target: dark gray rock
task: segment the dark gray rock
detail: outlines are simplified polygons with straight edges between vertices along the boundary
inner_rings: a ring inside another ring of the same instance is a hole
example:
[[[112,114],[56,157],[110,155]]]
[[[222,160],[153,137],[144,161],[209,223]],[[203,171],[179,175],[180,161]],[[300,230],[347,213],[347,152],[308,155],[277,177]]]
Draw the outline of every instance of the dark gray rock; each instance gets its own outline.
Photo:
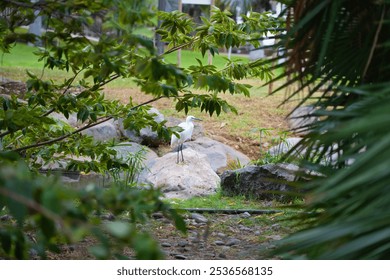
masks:
[[[226,242],[226,246],[232,246],[237,245],[242,241],[236,238],[231,238]]]
[[[221,184],[222,192],[227,195],[244,195],[251,198],[268,200],[289,201],[293,199],[293,196],[288,192],[294,192],[294,189],[290,185],[291,182],[295,181],[295,173],[299,170],[298,166],[291,164],[267,164],[269,165],[258,166],[252,165],[241,169],[225,171],[221,177]]]
[[[181,254],[176,254],[174,255],[175,259],[177,259],[186,260],[187,258],[187,257]]]
[[[191,218],[195,220],[198,223],[207,223],[208,221],[208,219],[202,215],[197,213],[191,213]]]
[[[222,259],[227,259],[227,257],[224,253],[221,253],[217,256]]]
[[[163,247],[172,247],[172,245],[170,243],[166,242],[162,242],[161,245]]]
[[[179,241],[177,245],[179,247],[184,247],[190,244],[189,243],[189,242],[185,240],[181,240],[183,241]]]
[[[164,215],[160,212],[155,212],[157,213],[153,213],[152,216],[154,219],[160,219],[164,218]]]
[[[239,216],[242,218],[247,218],[251,217],[251,214],[247,212],[243,212],[245,213],[241,213]]]

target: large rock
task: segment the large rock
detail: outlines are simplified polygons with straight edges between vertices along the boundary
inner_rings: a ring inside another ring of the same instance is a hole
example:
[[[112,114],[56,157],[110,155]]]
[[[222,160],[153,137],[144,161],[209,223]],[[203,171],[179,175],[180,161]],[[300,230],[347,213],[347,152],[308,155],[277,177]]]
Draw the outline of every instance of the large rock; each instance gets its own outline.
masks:
[[[290,150],[302,140],[302,138],[298,137],[291,137],[293,138],[288,138],[283,141],[279,144],[270,148],[268,151],[268,154],[275,157],[283,155],[290,151]],[[301,151],[302,154],[305,151]]]
[[[68,124],[73,127],[75,127],[81,124],[77,119],[77,114],[75,113],[70,114],[68,118],[67,118],[62,114],[55,112],[53,112],[48,116],[55,120],[59,120],[64,122]]]
[[[159,158],[157,158],[149,162],[147,167],[140,177],[139,182],[142,184],[146,184],[161,189],[164,194],[167,198],[178,198],[185,199],[197,196],[203,196],[215,193],[220,183],[220,177],[214,172],[209,163],[206,156],[188,148],[183,150],[185,162],[183,163],[176,164],[176,153],[169,153]]]
[[[119,119],[119,129],[122,135],[133,142],[153,147],[158,147],[161,143],[162,140],[159,138],[157,132],[153,131],[151,127],[147,127],[143,128],[138,132],[133,130],[127,129],[124,128],[123,121],[122,119]],[[155,122],[160,123],[164,121],[165,119],[163,115],[155,108],[150,108],[148,111],[149,114],[152,115]]]
[[[81,132],[81,133],[85,135],[92,136],[95,141],[105,142],[113,140],[120,140],[120,133],[118,129],[118,121],[111,119],[107,121],[95,126],[93,126]],[[64,122],[75,128],[79,127],[83,124],[77,120],[77,114],[75,113],[70,114],[68,118],[67,118],[62,114],[54,112],[48,116],[55,120]]]
[[[339,156],[338,151],[338,144],[333,144],[331,148],[330,148],[324,152],[324,148],[320,146],[317,147],[315,146],[312,147],[311,156],[313,156],[316,154],[324,154],[322,159],[320,163],[324,165],[332,165],[336,164]],[[277,145],[272,147],[267,151],[270,156],[275,157],[282,156],[289,152],[290,150],[302,140],[302,138],[298,137],[287,138],[287,139],[281,143]],[[306,148],[301,146],[295,150],[289,155],[289,159],[294,159],[299,160],[303,159],[307,152]]]
[[[252,165],[236,170],[225,171],[221,177],[221,187],[224,194],[231,195],[244,195],[251,198],[267,200],[289,201],[295,198],[288,193],[291,192],[295,192],[294,188],[290,186],[291,182],[295,181],[295,173],[299,170],[298,166],[291,164],[267,164],[269,165],[258,166]]]
[[[218,173],[221,173],[228,168],[229,164],[236,164],[238,161],[241,166],[248,164],[250,160],[247,156],[224,144],[206,137],[201,137],[193,141],[184,143],[184,146],[188,147],[202,154],[206,155],[209,162],[214,171]]]
[[[69,171],[65,170],[71,159],[83,162],[87,162],[91,161],[91,157],[82,157],[70,156],[61,160],[43,165],[42,159],[38,161],[42,164],[41,172],[47,174],[57,174],[61,175],[62,180],[64,183],[73,187],[80,188],[87,186],[89,184],[93,184],[99,187],[108,187],[114,182],[109,173],[104,175],[93,172],[86,174],[78,172]],[[148,166],[148,162],[159,157],[156,153],[147,147],[131,142],[123,142],[111,148],[117,151],[115,158],[127,162],[131,155],[142,151],[142,156],[144,159],[139,167]],[[123,179],[125,174],[122,169],[118,175]]]
[[[122,142],[117,145],[112,148],[112,149],[116,150],[117,153],[116,158],[125,160],[129,158],[129,154],[130,155],[138,153],[142,150],[142,156],[145,160],[144,159],[144,163],[146,166],[146,162],[150,161],[158,157],[158,156],[154,151],[149,148],[145,146],[143,146],[137,143],[131,142]]]
[[[120,138],[120,134],[117,128],[115,121],[112,119],[82,131],[82,134],[92,136],[95,141],[105,142],[113,140],[119,140]]]
[[[291,114],[288,119],[288,124],[291,130],[296,134],[300,136],[304,136],[310,132],[310,126],[313,124],[318,121],[318,117],[312,115],[315,111],[315,107],[313,106],[309,105],[307,106],[302,106],[295,109]]]

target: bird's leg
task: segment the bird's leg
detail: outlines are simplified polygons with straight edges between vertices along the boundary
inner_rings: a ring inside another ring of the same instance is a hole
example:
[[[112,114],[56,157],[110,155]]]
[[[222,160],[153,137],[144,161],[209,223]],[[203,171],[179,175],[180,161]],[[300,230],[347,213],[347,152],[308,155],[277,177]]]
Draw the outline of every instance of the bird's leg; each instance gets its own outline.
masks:
[[[176,161],[177,165],[179,162],[180,154],[179,156],[180,148],[180,143],[177,147],[177,163]]]
[[[183,144],[181,144],[180,147],[182,159],[182,162],[184,162],[183,151]]]

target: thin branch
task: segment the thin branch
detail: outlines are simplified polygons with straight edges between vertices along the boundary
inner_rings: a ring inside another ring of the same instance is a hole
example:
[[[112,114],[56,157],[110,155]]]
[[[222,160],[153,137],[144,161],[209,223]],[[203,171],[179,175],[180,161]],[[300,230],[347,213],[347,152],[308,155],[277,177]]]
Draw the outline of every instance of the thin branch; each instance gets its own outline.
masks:
[[[98,85],[101,87],[107,84],[120,77],[120,75],[116,74],[109,78],[109,80],[107,80]],[[8,130],[0,134],[0,139],[6,136],[19,130],[23,129],[24,128],[20,128],[20,129],[13,131]],[[71,83],[69,83],[67,87],[62,94],[63,95],[68,91],[70,87],[74,80],[81,71],[85,69],[82,69],[73,77]],[[53,108],[48,111],[42,114],[40,117],[45,117],[54,112],[55,110],[55,108]],[[22,100],[19,102],[23,103],[27,103],[26,101]],[[29,126],[24,127],[25,128]],[[146,104],[148,104],[147,102]]]
[[[369,66],[371,63],[375,49],[377,45],[378,38],[383,24],[385,12],[386,9],[384,5],[383,8],[380,20],[378,24],[378,25],[374,39],[373,44],[371,48],[369,56],[363,72],[363,78],[366,76]]]
[[[182,44],[174,47],[166,51],[162,54],[159,56],[163,56],[174,52],[182,48],[192,44],[195,43],[195,42],[200,40],[200,38],[196,38],[198,39],[195,39],[189,42],[185,43]]]
[[[39,213],[50,220],[51,220],[55,223],[60,226],[61,230],[64,234],[69,240],[73,240],[74,236],[71,231],[67,228],[61,216],[57,214],[42,206],[42,205],[35,201],[15,192],[13,192],[5,188],[0,188],[0,194],[4,196],[8,197],[18,202]]]
[[[5,188],[0,188],[0,194],[4,196],[8,197],[14,200],[23,204],[29,208],[37,212],[41,213],[41,214],[49,219],[59,223],[62,225],[63,223],[61,217],[58,215],[45,208],[40,204],[35,201],[17,193],[11,191]]]
[[[52,144],[63,140],[71,136],[81,132],[87,129],[95,126],[105,122],[111,119],[113,119],[113,116],[109,116],[107,117],[94,123],[90,123],[72,132],[56,138],[38,143],[37,143],[22,147],[13,150],[11,151],[18,152],[24,151],[26,150]],[[140,107],[156,101],[160,99],[165,97],[166,96],[161,96],[159,97],[158,97],[142,103],[131,108],[130,111],[136,109]]]
[[[65,95],[70,88],[76,78],[85,68],[80,69],[74,76],[73,76],[71,80],[68,84],[64,91],[63,91],[62,95]],[[41,117],[45,117],[49,115],[50,114],[55,111],[55,108],[53,108],[51,109],[45,113],[40,116]]]
[[[130,109],[131,110],[129,111],[134,110],[140,107],[154,102],[159,100],[160,99],[165,98],[169,98],[165,96],[160,96],[158,97],[157,97],[148,101],[142,103],[135,106]]]
[[[43,146],[52,144],[59,141],[63,140],[82,131],[100,124],[105,122],[113,118],[114,117],[106,117],[108,118],[104,119],[101,121],[93,123],[91,123],[87,125],[72,132],[56,138],[38,143],[22,147],[12,150],[12,151],[16,152],[20,152],[28,149],[35,148]]]

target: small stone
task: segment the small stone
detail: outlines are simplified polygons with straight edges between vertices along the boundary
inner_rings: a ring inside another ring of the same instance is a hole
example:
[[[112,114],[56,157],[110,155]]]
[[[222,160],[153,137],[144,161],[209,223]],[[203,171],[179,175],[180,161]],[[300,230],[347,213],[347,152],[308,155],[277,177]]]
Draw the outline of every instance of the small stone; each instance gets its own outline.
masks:
[[[29,254],[31,258],[37,257],[38,255],[38,254],[37,250],[36,250],[32,248],[29,250]]]
[[[261,235],[261,232],[258,230],[253,233],[257,236]]]
[[[178,244],[179,247],[184,247],[188,245],[190,243],[187,241],[179,241]]]
[[[12,216],[7,214],[6,215],[2,215],[0,218],[0,221],[10,221],[12,218]]]
[[[240,224],[239,229],[242,231],[252,231],[252,229],[248,227],[241,225]]]
[[[171,221],[170,220],[166,218],[164,218],[160,219],[161,222],[165,224],[171,224]]]
[[[221,238],[225,238],[226,236],[226,234],[218,232],[217,235],[217,236]]]
[[[171,244],[167,242],[165,242],[161,243],[161,246],[164,247],[171,247],[172,245]]]
[[[197,213],[191,213],[191,218],[195,220],[198,223],[207,223],[208,221],[208,219],[202,215]]]
[[[242,218],[247,218],[251,217],[251,214],[247,212],[243,212],[245,213],[241,213],[240,216]]]
[[[183,260],[187,259],[187,257],[181,254],[178,254],[174,256],[176,259],[180,259]]]
[[[199,239],[195,238],[190,240],[192,241],[191,242],[195,244],[199,243],[201,241]]]
[[[151,216],[155,219],[160,219],[164,217],[164,215],[160,212],[155,212],[157,213],[153,213]]]
[[[111,221],[115,220],[115,216],[111,213],[107,213],[109,214],[103,214],[99,217],[103,220],[106,220]]]
[[[267,246],[267,249],[275,249],[276,247],[277,246],[273,244],[269,244],[271,245]]]
[[[221,253],[217,256],[222,259],[227,259],[227,257],[224,253]]]
[[[76,250],[76,246],[74,245],[69,245],[68,248],[68,250],[72,252]]]
[[[270,235],[270,239],[276,240],[280,240],[283,238],[279,235],[272,235],[271,237]]]
[[[271,229],[274,230],[279,230],[281,226],[279,226],[281,225],[277,223],[272,225],[271,224]]]
[[[209,252],[211,253],[208,252],[204,253],[205,258],[206,257],[209,257],[214,258],[215,257],[215,253],[211,252]]]
[[[239,244],[241,241],[240,240],[235,238],[233,238],[229,239],[226,243],[226,246],[233,246]]]
[[[225,245],[225,242],[224,242],[220,240],[216,240],[214,243],[215,245],[220,246]]]

